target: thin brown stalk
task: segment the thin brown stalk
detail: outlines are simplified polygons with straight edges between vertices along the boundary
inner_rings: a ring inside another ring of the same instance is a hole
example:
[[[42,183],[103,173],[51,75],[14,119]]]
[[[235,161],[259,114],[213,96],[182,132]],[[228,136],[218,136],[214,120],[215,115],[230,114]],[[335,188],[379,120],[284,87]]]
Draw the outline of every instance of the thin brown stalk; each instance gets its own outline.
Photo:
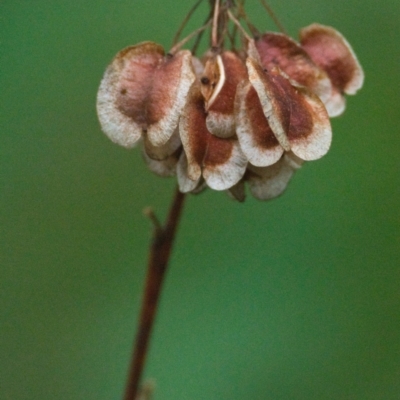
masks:
[[[199,28],[194,31],[178,43],[173,46],[169,52],[170,54],[174,54],[175,53],[190,40],[197,35],[198,35],[204,31],[211,23],[211,20],[209,20],[206,24]]]
[[[232,49],[236,49],[236,40],[238,28],[237,28],[236,24],[233,24],[232,31],[229,31],[229,28],[227,34],[231,43]]]
[[[137,333],[129,371],[124,400],[134,400],[137,398],[141,377],[145,363],[150,337],[158,305],[160,295],[174,240],[184,203],[185,195],[177,189],[171,205],[165,226],[163,228],[156,220],[154,214],[151,210],[148,213],[155,224],[153,240],[151,245],[148,266],[145,289],[143,297],[139,321],[139,325]]]
[[[259,35],[259,32],[257,28],[251,23],[249,19],[242,3],[239,3],[238,9],[238,13],[237,15],[238,19],[243,18],[252,34],[255,37]]]
[[[239,21],[236,18],[231,12],[229,9],[227,12],[229,17],[231,20],[246,39],[250,41],[252,39],[250,36],[244,29],[241,25]]]
[[[287,31],[286,30],[281,23],[272,9],[266,1],[267,0],[259,0],[267,11],[271,18],[274,22],[278,28],[281,32],[287,35]]]
[[[202,37],[204,33],[204,30],[198,34],[194,44],[192,48],[192,54],[195,55],[196,55],[198,47],[200,44]],[[212,9],[211,9],[209,14],[204,23],[205,24],[211,20],[212,20]]]
[[[183,30],[187,24],[191,17],[198,7],[203,0],[198,0],[195,4],[189,11],[185,18],[182,22],[181,25],[175,35],[173,41],[173,45],[175,45],[178,41],[181,34]]]
[[[219,39],[217,46],[219,48],[225,47],[224,46],[225,38],[226,38],[228,31],[228,25],[229,19],[226,12],[221,12],[219,20],[220,20],[219,25],[219,31],[218,35]],[[222,7],[221,11],[226,11],[226,9]]]
[[[220,4],[220,0],[216,0],[214,6],[214,14],[213,19],[212,32],[211,43],[212,47],[217,47],[218,43],[218,26],[219,14]]]

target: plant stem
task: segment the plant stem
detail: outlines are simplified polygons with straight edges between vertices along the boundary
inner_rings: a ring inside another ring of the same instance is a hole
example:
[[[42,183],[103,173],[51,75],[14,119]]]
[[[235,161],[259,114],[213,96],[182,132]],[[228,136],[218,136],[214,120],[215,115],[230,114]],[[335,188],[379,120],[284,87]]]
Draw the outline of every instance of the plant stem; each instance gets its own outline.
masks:
[[[267,4],[266,0],[260,0],[262,4],[267,11],[271,18],[274,22],[278,28],[283,34],[287,35],[287,32],[268,3]]]
[[[178,43],[173,46],[169,52],[170,54],[174,54],[187,42],[194,37],[199,35],[200,34],[211,24],[211,20],[209,20],[209,21],[205,23],[205,25],[197,29],[186,37],[186,38],[183,39]]]
[[[181,34],[183,30],[193,14],[196,10],[202,1],[203,0],[198,0],[195,4],[190,10],[181,24],[181,25],[175,35],[173,41],[173,45],[175,45],[178,41]]]
[[[165,226],[155,225],[154,235],[150,250],[145,290],[143,297],[139,322],[139,326],[132,356],[124,400],[135,400],[137,396],[142,373],[145,363],[149,341],[153,325],[163,281],[168,264],[178,224],[183,207],[185,196],[177,187]]]
[[[220,6],[220,0],[216,0],[214,3],[214,12],[212,29],[212,33],[211,44],[214,48],[218,46],[218,25]]]

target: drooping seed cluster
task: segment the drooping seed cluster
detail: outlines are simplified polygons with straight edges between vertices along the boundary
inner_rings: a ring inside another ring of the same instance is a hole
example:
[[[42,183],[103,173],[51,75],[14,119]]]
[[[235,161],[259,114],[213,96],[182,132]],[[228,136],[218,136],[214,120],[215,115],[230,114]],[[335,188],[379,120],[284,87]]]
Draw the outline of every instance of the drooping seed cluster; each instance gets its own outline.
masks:
[[[355,55],[345,38],[333,28],[316,24],[301,29],[299,43],[284,34],[269,32],[247,41],[245,49],[234,51],[212,48],[199,60],[186,49],[166,54],[161,46],[152,42],[144,42],[120,51],[107,69],[98,91],[97,110],[102,128],[112,141],[129,148],[141,142],[145,160],[152,171],[161,176],[177,176],[180,191],[197,193],[207,187],[216,190],[226,190],[239,201],[244,201],[246,182],[254,198],[265,200],[275,197],[283,192],[294,172],[306,161],[319,159],[326,154],[330,147],[332,135],[329,117],[340,115],[345,109],[345,94],[354,94],[363,84],[364,75]]]

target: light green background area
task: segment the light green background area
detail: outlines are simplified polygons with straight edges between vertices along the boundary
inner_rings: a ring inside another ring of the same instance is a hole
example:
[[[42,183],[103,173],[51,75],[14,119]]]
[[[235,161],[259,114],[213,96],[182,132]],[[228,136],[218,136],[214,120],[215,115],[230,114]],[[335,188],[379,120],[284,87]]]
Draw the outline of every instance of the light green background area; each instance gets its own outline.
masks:
[[[243,204],[234,203],[223,193],[209,191],[188,198],[163,293],[145,375],[157,381],[155,400],[400,400],[400,351],[399,128],[400,2],[368,0],[271,0],[271,4],[291,35],[314,21],[337,27],[351,42],[366,72],[365,86],[357,96],[349,98],[346,113],[333,121],[334,139],[330,153],[321,160],[306,164],[294,178],[283,197],[267,203],[250,198]],[[2,0],[0,8],[0,400],[100,400],[121,399],[142,291],[151,227],[141,212],[149,204],[164,218],[174,189],[174,180],[158,178],[145,169],[139,149],[128,151],[113,144],[101,133],[95,113],[95,95],[105,67],[120,48],[148,39],[170,46],[172,37],[192,2],[129,0],[36,1]],[[258,3],[248,0],[248,13],[259,29],[276,29]],[[203,23],[205,6],[196,15],[187,31]]]

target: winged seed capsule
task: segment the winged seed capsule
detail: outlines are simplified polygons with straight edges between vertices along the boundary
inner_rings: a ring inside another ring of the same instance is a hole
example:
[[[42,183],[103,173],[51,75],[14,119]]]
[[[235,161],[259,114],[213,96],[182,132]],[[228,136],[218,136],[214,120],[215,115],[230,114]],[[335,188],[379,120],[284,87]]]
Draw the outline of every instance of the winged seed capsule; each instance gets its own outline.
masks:
[[[248,57],[246,64],[248,69],[250,82],[256,91],[260,100],[264,114],[267,119],[271,129],[284,151],[291,151],[304,160],[316,160],[326,154],[330,146],[332,134],[328,114],[321,100],[310,91],[303,87],[296,86],[285,77],[277,67],[268,71],[262,68],[259,62],[252,57]]]
[[[302,46],[314,62],[327,73],[332,83],[332,89],[330,97],[327,102],[327,107],[329,111],[329,115],[333,117],[341,114],[345,108],[345,99],[343,93],[353,95],[362,87],[364,79],[364,73],[360,64],[352,48],[345,38],[336,29],[318,24],[313,24],[300,30],[300,41]]]
[[[224,190],[229,188],[236,184],[242,177],[245,171],[247,164],[247,160],[242,151],[236,138],[220,138],[211,134],[207,129],[206,120],[206,112],[203,98],[199,84],[194,84],[189,94],[188,101],[183,111],[179,126],[180,133],[183,146],[187,159],[187,177],[193,181],[198,182],[202,176],[209,187],[216,190]]]
[[[332,89],[332,84],[326,72],[316,64],[302,47],[292,39],[286,35],[281,33],[267,32],[255,40],[255,44],[260,57],[261,65],[268,70],[277,67],[293,81],[300,85],[308,88],[320,98],[324,103],[330,97]]]
[[[329,117],[337,116],[345,110],[345,94],[355,94],[363,84],[364,74],[352,48],[345,38],[333,28],[316,24],[301,29],[299,42],[282,33],[272,32],[260,33],[252,26],[253,39],[241,27],[241,21],[248,22],[242,9],[231,1],[213,1],[214,17],[166,53],[161,45],[149,41],[125,48],[117,54],[108,67],[100,84],[97,99],[97,112],[102,129],[112,141],[129,149],[142,142],[143,157],[150,170],[160,176],[176,176],[181,193],[200,193],[206,188],[227,191],[230,196],[239,201],[244,201],[247,187],[254,197],[261,200],[271,199],[283,193],[294,173],[306,161],[317,160],[328,152],[333,137]],[[194,51],[180,50],[186,42],[196,36],[195,49],[204,29],[210,29],[210,47],[201,58]],[[235,43],[243,43],[238,49]],[[234,35],[241,35],[240,41]]]
[[[185,104],[188,92],[195,78],[191,62],[191,53],[186,50],[180,51],[174,55],[166,54],[161,46],[152,42],[145,42],[126,48],[118,53],[106,71],[100,86],[97,99],[97,111],[102,128],[112,141],[126,147],[132,147],[143,137],[149,141],[152,146],[163,146],[171,137],[177,127],[180,114]]]
[[[220,55],[214,55],[207,60],[201,82],[201,91],[204,97],[207,112],[206,121],[208,130],[213,134],[219,137],[225,138],[234,136],[236,132],[234,108],[236,91],[239,83],[243,80],[247,78],[247,73],[246,68],[242,60],[233,52],[229,51],[225,51]]]

